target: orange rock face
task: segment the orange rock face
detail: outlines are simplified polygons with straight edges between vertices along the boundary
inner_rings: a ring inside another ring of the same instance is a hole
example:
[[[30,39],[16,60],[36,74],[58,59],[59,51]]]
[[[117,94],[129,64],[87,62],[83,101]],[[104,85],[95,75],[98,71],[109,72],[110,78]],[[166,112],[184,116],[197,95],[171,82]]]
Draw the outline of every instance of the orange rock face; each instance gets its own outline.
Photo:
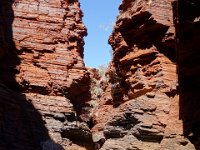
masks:
[[[194,0],[189,1],[183,0],[178,2],[173,0],[123,0],[119,8],[119,14],[112,35],[108,38],[113,50],[113,57],[107,72],[104,68],[96,69],[85,67],[83,60],[83,37],[87,35],[86,29],[82,22],[82,15],[79,0],[0,0],[0,149],[5,150],[89,150],[95,149],[108,150],[114,149],[123,150],[137,149],[144,150],[190,150],[199,149],[199,104],[198,97],[199,81],[198,77],[199,51],[199,3]],[[196,46],[191,44],[192,39]],[[189,139],[183,136],[189,135]],[[190,12],[185,11],[186,7]]]
[[[95,120],[97,124],[92,128],[96,132],[103,132],[107,140],[101,149],[140,149],[144,150],[179,149],[183,150],[190,149],[195,149],[194,145],[189,140],[184,138],[183,134],[184,134],[183,124],[179,116],[181,112],[179,112],[180,106],[179,102],[178,81],[176,67],[177,63],[176,56],[176,46],[174,18],[173,17],[176,9],[173,0],[162,0],[164,1],[156,0],[148,1],[138,0],[136,1],[124,0],[119,8],[120,12],[118,17],[112,34],[109,39],[109,42],[113,49],[113,58],[109,70],[110,80],[112,84],[108,87],[101,99],[102,102],[96,112]]]
[[[1,97],[0,101],[1,109],[0,117],[1,127],[0,132],[1,136],[0,149],[27,150],[51,149],[50,145],[57,149],[66,149],[70,148],[70,142],[72,148],[78,149],[79,147],[71,141],[75,140],[81,133],[84,138],[88,140],[86,144],[91,145],[91,134],[89,128],[82,126],[77,126],[78,122],[78,117],[82,111],[88,98],[90,80],[89,75],[83,61],[83,36],[87,35],[86,29],[82,22],[82,13],[80,9],[80,5],[78,1],[62,0],[50,0],[46,1],[42,0],[20,0],[12,1],[2,0],[0,6],[0,15],[1,19],[0,26],[0,65]],[[73,133],[69,132],[68,129],[72,129]]]

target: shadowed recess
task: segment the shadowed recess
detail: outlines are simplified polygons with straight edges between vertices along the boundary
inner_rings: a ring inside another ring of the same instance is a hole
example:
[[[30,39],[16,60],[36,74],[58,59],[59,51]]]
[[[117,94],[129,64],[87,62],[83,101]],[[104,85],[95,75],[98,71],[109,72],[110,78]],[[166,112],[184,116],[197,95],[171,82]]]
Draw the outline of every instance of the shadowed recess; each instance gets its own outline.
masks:
[[[199,77],[200,71],[200,50],[199,52],[200,46],[199,42],[200,40],[200,23],[199,19],[200,13],[200,2],[196,0],[181,0],[173,3],[174,9],[174,18],[176,27],[177,43],[177,64],[178,64],[177,68],[179,81],[180,99],[180,116],[183,121],[184,135],[188,137],[195,146],[196,150],[200,149],[200,145],[198,144],[200,141],[200,108],[199,94],[200,86],[200,81]]]

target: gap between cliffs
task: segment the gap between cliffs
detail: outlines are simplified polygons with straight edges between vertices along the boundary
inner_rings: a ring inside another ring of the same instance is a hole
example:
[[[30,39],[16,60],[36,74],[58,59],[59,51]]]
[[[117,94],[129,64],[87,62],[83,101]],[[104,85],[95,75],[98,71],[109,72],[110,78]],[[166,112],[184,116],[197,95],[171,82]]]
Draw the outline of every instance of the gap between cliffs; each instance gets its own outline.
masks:
[[[127,149],[166,149],[170,148],[198,150],[200,145],[199,136],[199,110],[200,104],[198,100],[199,82],[199,27],[200,3],[194,0],[190,2],[183,0],[178,2],[171,0],[156,1],[150,0],[123,0],[119,8],[119,14],[112,33],[108,39],[113,51],[113,57],[108,67],[101,67],[97,69],[86,67],[83,60],[83,37],[88,33],[82,21],[83,14],[78,0],[15,0],[0,0],[0,149],[9,150],[47,150],[82,149],[86,150]]]

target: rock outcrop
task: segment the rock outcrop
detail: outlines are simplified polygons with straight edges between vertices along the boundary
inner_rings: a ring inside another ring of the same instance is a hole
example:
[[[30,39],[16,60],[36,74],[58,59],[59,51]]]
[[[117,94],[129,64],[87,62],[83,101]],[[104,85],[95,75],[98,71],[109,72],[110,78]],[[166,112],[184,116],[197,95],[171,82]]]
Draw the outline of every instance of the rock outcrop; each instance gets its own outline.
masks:
[[[90,78],[87,70],[84,65],[83,58],[83,44],[84,46],[83,36],[87,35],[86,29],[82,22],[82,13],[80,9],[80,3],[76,0],[18,0],[14,1],[10,0],[1,0],[0,5],[0,80],[1,84],[0,105],[1,109],[0,118],[0,149],[7,150],[37,150],[41,149],[45,150],[56,149],[78,149],[80,145],[86,146],[91,145],[91,134],[87,124],[82,122],[86,119],[80,116],[87,116],[87,113],[83,111],[90,97],[89,92]],[[82,135],[82,141],[76,139]]]
[[[178,80],[176,68],[177,64],[180,66],[179,71],[183,71],[182,64],[187,64],[185,55],[189,48],[189,39],[181,41],[183,43],[179,45],[178,40],[175,36],[179,24],[175,26],[177,19],[176,15],[184,11],[186,16],[190,16],[190,13],[186,13],[184,7],[178,12],[177,2],[170,0],[133,0],[124,0],[119,8],[120,12],[118,17],[112,34],[108,40],[113,49],[113,58],[109,70],[110,80],[111,84],[107,88],[101,99],[101,105],[97,108],[96,115],[94,116],[96,124],[93,128],[93,133],[104,135],[107,140],[101,150],[116,149],[124,149],[159,150],[164,149],[171,150],[175,149],[179,150],[194,149],[198,148],[197,144],[192,144],[189,139],[184,137],[185,131],[183,127],[186,124],[178,117],[181,114],[179,100]],[[180,88],[184,85],[190,88],[189,83],[185,80],[186,74],[180,73],[181,81]],[[197,10],[198,4],[190,4],[190,11],[194,6],[192,22],[198,15]],[[185,103],[195,104],[193,102],[189,102],[188,98],[191,97],[191,93],[186,97],[183,90],[181,96]],[[190,113],[184,113],[190,120],[189,116],[194,113],[191,105],[184,104],[183,106],[188,107]],[[181,24],[182,30],[179,32],[187,34],[191,28],[185,31],[185,26]],[[176,57],[176,47],[179,46],[179,54],[184,57]],[[196,29],[192,27],[194,29],[196,37],[199,37]],[[184,46],[185,51],[181,51]],[[194,82],[199,81],[194,79]],[[199,85],[198,82],[194,84]],[[196,129],[198,129],[197,124]],[[198,23],[197,21],[196,28]]]
[[[198,93],[200,82],[198,77],[199,67],[199,29],[200,3],[195,0],[123,0],[119,8],[119,14],[112,35],[108,38],[113,50],[113,57],[107,72],[104,67],[99,70],[86,67],[83,61],[83,48],[84,44],[83,37],[87,35],[86,29],[82,22],[82,13],[79,0],[0,0],[0,150],[91,150],[95,149],[108,150],[114,149],[121,150],[189,150],[199,149],[200,137],[199,127],[200,123]]]

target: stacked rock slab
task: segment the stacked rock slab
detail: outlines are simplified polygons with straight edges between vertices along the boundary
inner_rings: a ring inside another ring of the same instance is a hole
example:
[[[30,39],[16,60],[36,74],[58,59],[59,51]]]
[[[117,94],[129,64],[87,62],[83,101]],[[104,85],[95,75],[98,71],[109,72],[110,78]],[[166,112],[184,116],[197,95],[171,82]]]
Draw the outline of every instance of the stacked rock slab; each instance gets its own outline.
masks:
[[[96,124],[93,128],[93,131],[97,134],[103,132],[107,140],[101,150],[118,149],[124,149],[159,150],[163,149],[172,150],[176,149],[180,150],[195,149],[194,145],[188,140],[183,137],[183,124],[179,117],[179,105],[178,82],[176,70],[176,42],[175,37],[174,14],[177,10],[174,6],[175,1],[171,0],[123,0],[123,1],[119,8],[120,12],[118,17],[112,34],[109,39],[109,42],[113,49],[113,58],[109,70],[110,80],[113,84],[107,87],[106,93],[103,95],[102,102],[95,114],[95,119]],[[110,97],[108,96],[110,92]]]
[[[1,85],[0,88],[1,92],[0,97],[0,149],[7,150],[13,150],[68,149],[71,142],[71,147],[74,146],[72,141],[76,139],[77,136],[82,135],[82,140],[91,145],[91,134],[87,126],[77,126],[77,115],[81,115],[88,95],[89,87],[89,76],[83,61],[83,38],[87,33],[86,29],[82,22],[82,14],[78,0],[18,0],[14,1],[10,0],[1,0],[0,5],[0,78]]]

